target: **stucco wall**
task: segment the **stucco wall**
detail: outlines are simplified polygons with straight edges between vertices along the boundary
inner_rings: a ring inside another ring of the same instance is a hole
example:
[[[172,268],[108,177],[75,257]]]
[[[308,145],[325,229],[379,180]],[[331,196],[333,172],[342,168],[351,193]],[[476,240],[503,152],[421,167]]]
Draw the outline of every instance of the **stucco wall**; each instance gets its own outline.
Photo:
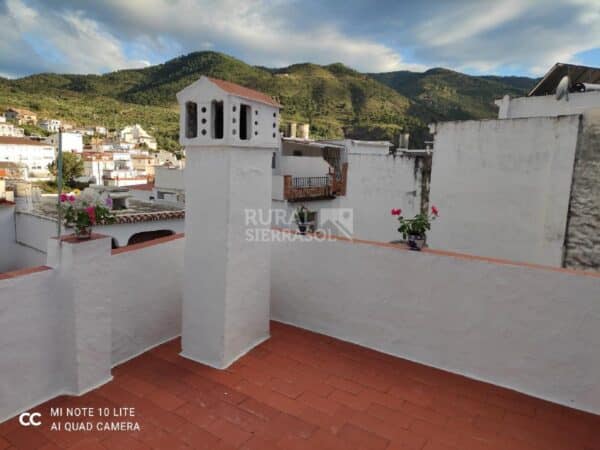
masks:
[[[113,365],[130,358],[161,342],[165,341],[181,334],[181,315],[183,260],[184,239],[174,239],[169,241],[113,255],[110,260],[111,270],[102,281],[106,293],[112,300],[112,359]]]
[[[327,176],[329,172],[329,164],[320,155],[315,157],[305,156],[283,156],[279,159],[280,169],[280,173],[283,175],[291,175],[295,177],[316,177]]]
[[[561,267],[575,151],[580,121],[579,116],[564,116],[556,118],[549,118],[448,122],[437,125],[431,177],[430,202],[440,209],[441,215],[429,234],[429,245],[434,248]]]
[[[584,93],[570,93],[568,102],[566,99],[556,100],[555,95],[512,98],[508,96],[496,101],[499,108],[499,119],[514,118],[539,117],[549,116],[554,117],[562,115],[567,115],[580,114],[589,109],[600,107],[600,92],[588,92]]]
[[[274,200],[272,208],[277,209],[282,208],[288,210],[288,216],[293,215],[293,211],[301,204],[312,210],[318,210],[322,208],[352,208],[354,221],[354,237],[387,242],[402,238],[397,231],[398,224],[390,214],[392,208],[401,208],[408,217],[419,213],[421,198],[421,159],[410,156],[399,156],[376,154],[350,154],[348,156],[348,181],[346,195],[330,200],[307,201],[294,203]]]
[[[181,311],[183,256],[184,239],[174,236],[116,251],[111,257],[110,239],[94,240],[74,245],[64,243],[61,248],[56,241],[50,240],[48,264],[54,268],[34,273],[10,277],[0,275],[0,422],[23,410],[62,393],[79,394],[110,379],[111,367],[181,333]]]
[[[564,262],[565,267],[595,270],[600,270],[600,108],[586,112],[583,116],[581,131],[578,142],[575,160],[566,240],[566,248]]]
[[[64,392],[63,367],[65,360],[65,350],[62,344],[64,328],[59,326],[62,316],[62,304],[53,296],[54,284],[54,272],[48,270],[12,278],[0,279],[0,422],[14,414]]]
[[[44,264],[46,258],[44,253],[23,245],[17,244],[15,233],[15,223],[14,206],[0,204],[0,273]]]
[[[16,214],[17,232],[17,241],[21,243],[45,253],[48,238],[55,236],[57,232],[56,221],[48,218],[26,212],[20,212]],[[126,246],[131,236],[137,233],[148,231],[163,230],[170,230],[176,233],[180,233],[184,231],[184,219],[171,219],[167,220],[146,221],[142,222],[117,224],[94,226],[93,232],[110,236],[115,239],[119,247]],[[63,228],[62,234],[68,234],[73,231],[67,228]]]
[[[272,245],[272,289],[271,306],[272,318],[382,351],[595,413],[600,413],[600,354],[597,349],[600,333],[600,278],[519,266],[503,265],[470,259],[364,244],[339,242],[277,242]]]

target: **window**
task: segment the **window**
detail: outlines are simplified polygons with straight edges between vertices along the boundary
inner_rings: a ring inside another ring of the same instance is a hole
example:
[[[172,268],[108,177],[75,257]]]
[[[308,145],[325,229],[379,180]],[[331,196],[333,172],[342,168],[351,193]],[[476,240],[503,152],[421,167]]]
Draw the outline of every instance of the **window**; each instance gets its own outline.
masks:
[[[272,165],[271,163],[272,169],[274,169],[276,168],[276,152],[273,152],[272,155]]]
[[[241,104],[240,107],[240,116],[239,125],[240,129],[239,136],[241,140],[249,140],[252,132],[251,108],[249,105]]]
[[[212,139],[222,139],[224,134],[224,117],[223,102],[219,101],[213,100],[211,104],[212,108]]]
[[[186,138],[196,138],[198,129],[197,114],[197,104],[193,102],[186,102],[186,125],[185,130]]]

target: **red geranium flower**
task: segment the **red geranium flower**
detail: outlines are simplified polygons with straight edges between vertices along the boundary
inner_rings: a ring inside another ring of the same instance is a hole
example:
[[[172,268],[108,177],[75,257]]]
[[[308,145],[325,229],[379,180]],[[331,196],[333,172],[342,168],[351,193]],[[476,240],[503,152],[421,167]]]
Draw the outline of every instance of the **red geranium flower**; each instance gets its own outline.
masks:
[[[90,220],[90,222],[93,226],[95,224],[96,220],[96,214],[95,207],[91,206],[90,206],[86,208],[86,212]]]
[[[434,206],[431,207],[432,214],[436,216],[436,218],[439,214],[439,213],[438,209]]]
[[[398,216],[400,216],[402,212],[402,210],[398,208],[395,208],[391,210],[391,215]]]

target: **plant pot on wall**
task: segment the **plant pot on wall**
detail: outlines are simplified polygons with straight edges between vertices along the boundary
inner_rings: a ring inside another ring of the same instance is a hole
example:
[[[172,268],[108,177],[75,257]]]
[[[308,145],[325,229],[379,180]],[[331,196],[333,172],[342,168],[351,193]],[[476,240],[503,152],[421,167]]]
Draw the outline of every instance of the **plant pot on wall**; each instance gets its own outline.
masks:
[[[75,235],[78,240],[86,240],[91,238],[92,232],[92,227],[76,227],[75,230]]]
[[[420,251],[425,245],[426,241],[426,236],[424,235],[419,235],[409,234],[408,237],[407,241],[408,247],[412,250]]]
[[[307,228],[307,224],[305,223],[298,223],[298,225],[299,233],[303,235],[306,234]]]

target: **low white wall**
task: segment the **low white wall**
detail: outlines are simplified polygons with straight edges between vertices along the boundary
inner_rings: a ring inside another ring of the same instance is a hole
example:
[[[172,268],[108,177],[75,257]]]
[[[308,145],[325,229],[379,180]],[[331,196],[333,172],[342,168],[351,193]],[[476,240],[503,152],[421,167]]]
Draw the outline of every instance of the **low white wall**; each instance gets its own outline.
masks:
[[[499,119],[521,118],[550,116],[553,117],[564,115],[580,114],[590,109],[600,107],[600,92],[587,92],[585,93],[570,93],[568,101],[566,99],[556,100],[554,95],[512,98],[507,96],[495,102],[499,108]]]
[[[584,410],[600,414],[600,354],[597,347],[600,340],[600,278],[519,266],[513,266],[378,246],[337,241],[333,242],[277,242],[272,245],[272,286],[271,309],[272,318],[396,355]]]
[[[575,154],[580,123],[580,116],[563,116],[556,118],[540,118],[452,122],[437,124],[431,178],[430,203],[437,206],[441,213],[439,220],[434,223],[428,236],[430,247],[479,255],[561,267]]]
[[[4,205],[0,204],[0,273],[41,265],[45,263],[46,258],[44,253],[32,248],[20,244],[16,241],[15,228],[15,216],[14,211],[15,207],[11,205]]]
[[[57,232],[56,221],[45,217],[26,212],[20,212],[16,214],[17,232],[16,237],[18,242],[44,253],[46,252],[46,247],[48,238],[56,236]],[[170,219],[168,220],[147,221],[132,223],[127,223],[95,226],[92,230],[96,233],[107,235],[115,239],[119,247],[126,246],[129,240],[134,234],[147,231],[166,230],[170,230],[177,234],[184,232],[184,219]],[[68,234],[73,231],[68,228],[64,228],[62,234]]]
[[[65,351],[63,343],[64,328],[60,325],[63,320],[63,311],[61,302],[53,296],[55,275],[52,270],[44,271],[7,279],[0,279],[0,422],[25,409],[29,408],[64,392],[64,377]]]
[[[177,336],[181,333],[181,309],[184,239],[180,238],[134,250],[113,255],[110,260],[111,269],[103,283],[107,284],[106,293],[112,300],[112,359],[113,365],[132,357],[159,343]]]
[[[61,394],[79,394],[110,379],[110,368],[180,334],[181,328],[182,279],[184,238],[168,237],[153,243],[144,243],[134,247],[118,250],[111,256],[110,239],[94,240],[76,244],[50,242],[48,263],[53,269],[10,277],[0,274],[0,422],[24,410]]]

